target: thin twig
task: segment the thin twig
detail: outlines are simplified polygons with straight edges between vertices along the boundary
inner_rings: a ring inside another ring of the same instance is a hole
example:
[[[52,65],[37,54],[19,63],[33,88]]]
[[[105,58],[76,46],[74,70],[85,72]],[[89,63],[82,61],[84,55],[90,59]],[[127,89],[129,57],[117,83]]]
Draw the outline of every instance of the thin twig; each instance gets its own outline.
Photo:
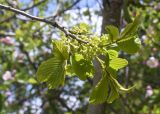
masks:
[[[74,3],[65,9],[61,10],[59,10],[52,16],[46,17],[46,19],[54,19],[58,16],[59,16],[65,12],[69,10],[78,4],[81,0],[76,0]]]
[[[26,8],[22,9],[24,11],[29,10],[33,8],[38,6],[43,3],[47,1],[45,0],[41,0],[41,1],[35,4],[33,4],[33,5]]]
[[[14,12],[14,13],[19,14],[20,14],[29,18],[34,21],[38,21],[46,23],[52,26],[57,28],[63,32],[64,32],[67,37],[70,37],[78,41],[79,42],[87,44],[88,42],[83,40],[79,38],[74,34],[70,33],[69,30],[68,30],[64,27],[60,25],[56,22],[47,20],[47,19],[34,16],[27,13],[23,11],[13,8],[12,7],[1,4],[0,3],[0,8],[3,9]]]
[[[33,4],[33,5],[23,9],[20,10],[25,11],[35,8],[33,7],[36,7],[40,5],[46,1],[47,0],[43,0],[35,4]],[[14,14],[12,15],[6,19],[1,21],[0,20],[0,24],[5,23],[3,22],[7,22],[12,19],[16,17],[16,14]]]
[[[57,13],[61,14],[70,9],[79,3],[81,0],[78,0],[76,1],[70,6],[63,10],[62,10],[59,12]]]

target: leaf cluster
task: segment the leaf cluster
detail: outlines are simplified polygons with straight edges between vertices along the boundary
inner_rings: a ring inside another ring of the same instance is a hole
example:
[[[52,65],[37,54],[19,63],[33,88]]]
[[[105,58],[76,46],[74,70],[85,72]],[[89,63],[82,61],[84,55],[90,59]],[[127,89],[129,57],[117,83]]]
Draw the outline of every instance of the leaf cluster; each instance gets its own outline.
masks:
[[[71,29],[72,33],[76,34],[80,39],[87,41],[87,43],[78,42],[76,39],[72,39],[71,37],[67,37],[63,36],[62,40],[54,40],[53,43],[54,50],[53,51],[54,56],[41,64],[38,69],[37,74],[37,79],[41,82],[47,82],[49,88],[53,89],[60,86],[64,84],[65,78],[66,75],[73,76],[78,76],[80,80],[85,80],[88,78],[93,78],[95,71],[93,61],[96,60],[100,64],[102,77],[101,79],[91,92],[90,99],[90,103],[96,104],[105,102],[112,103],[115,99],[119,97],[119,92],[129,92],[132,88],[127,89],[120,85],[116,78],[118,70],[125,67],[128,63],[126,59],[120,58],[118,56],[118,51],[121,50],[127,53],[132,54],[137,52],[140,47],[141,42],[136,34],[141,18],[137,17],[134,22],[127,25],[121,33],[117,28],[111,25],[106,27],[108,34],[103,34],[99,39],[99,36],[90,33],[88,25],[83,23],[76,26]],[[103,56],[103,60],[101,57],[99,56]]]

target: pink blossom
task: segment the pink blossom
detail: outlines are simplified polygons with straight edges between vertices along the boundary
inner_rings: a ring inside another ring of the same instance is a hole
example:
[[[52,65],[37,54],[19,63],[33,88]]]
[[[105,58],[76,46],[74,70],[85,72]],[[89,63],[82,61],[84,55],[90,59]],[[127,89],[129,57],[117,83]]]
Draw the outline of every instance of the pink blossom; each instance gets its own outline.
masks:
[[[14,45],[14,43],[12,39],[13,38],[7,37],[6,38],[2,38],[1,37],[0,42],[5,44],[8,45]]]
[[[145,96],[146,98],[152,96],[153,94],[153,90],[151,86],[152,85],[147,85],[146,90],[146,95]]]
[[[13,80],[14,79],[12,75],[12,72],[8,71],[7,71],[2,75],[2,79],[6,81],[9,80]]]
[[[159,64],[158,58],[157,60],[155,57],[150,57],[147,61],[146,63],[148,67],[153,68],[157,68]]]

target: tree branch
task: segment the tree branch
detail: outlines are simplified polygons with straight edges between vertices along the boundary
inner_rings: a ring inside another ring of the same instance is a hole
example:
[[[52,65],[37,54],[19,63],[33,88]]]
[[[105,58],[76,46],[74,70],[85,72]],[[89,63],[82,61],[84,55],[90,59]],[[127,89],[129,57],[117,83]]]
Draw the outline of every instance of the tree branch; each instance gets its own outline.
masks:
[[[56,18],[56,17],[61,15],[65,12],[69,10],[79,3],[81,0],[76,0],[74,3],[65,9],[61,9],[61,10],[58,9],[55,13],[54,15],[46,17],[46,19],[51,19],[51,20]]]
[[[73,34],[68,30],[64,27],[60,25],[56,22],[53,22],[48,20],[44,18],[37,17],[29,14],[23,11],[13,8],[12,7],[1,4],[0,3],[0,8],[3,9],[14,12],[14,13],[19,14],[20,14],[29,18],[34,21],[38,21],[46,23],[52,26],[57,28],[63,32],[65,32],[63,33],[67,36],[65,37],[70,37],[78,41],[79,42],[86,44],[89,42],[83,40],[79,38],[74,34]]]
[[[55,13],[55,15],[47,17],[48,20],[49,18],[52,19],[57,18],[55,17],[59,16],[65,12],[69,10],[79,3],[81,0],[76,0],[74,3],[65,9],[59,10]]]
[[[29,10],[40,5],[41,4],[47,1],[48,0],[41,0],[41,1],[35,4],[33,4],[33,5],[26,8],[22,9],[24,11]]]
[[[23,9],[20,10],[25,11],[26,11],[38,6],[46,1],[44,0],[43,0],[35,4],[33,4],[33,5]],[[3,22],[7,22],[17,16],[15,14],[7,18],[6,19],[1,21],[0,24],[5,23]]]

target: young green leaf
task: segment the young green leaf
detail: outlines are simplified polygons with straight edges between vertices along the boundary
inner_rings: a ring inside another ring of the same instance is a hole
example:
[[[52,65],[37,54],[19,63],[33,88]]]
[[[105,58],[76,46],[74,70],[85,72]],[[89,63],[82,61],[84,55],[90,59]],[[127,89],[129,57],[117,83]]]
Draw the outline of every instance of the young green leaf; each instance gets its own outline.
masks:
[[[109,34],[110,39],[113,41],[117,40],[119,36],[119,32],[118,28],[112,25],[110,25],[106,26],[105,30],[106,29],[108,34]]]
[[[124,67],[128,64],[128,61],[126,59],[118,58],[114,58],[116,59],[112,59],[109,64],[110,67],[116,70],[120,69]]]
[[[108,93],[108,87],[109,89],[108,84],[108,80],[106,76],[104,76],[96,86],[93,90],[90,96],[90,101],[89,99],[90,103],[95,104],[99,104],[104,102],[107,101]]]
[[[140,15],[138,16],[137,16],[133,22],[127,25],[120,35],[120,38],[126,38],[131,35],[135,34],[139,26],[142,19]]]
[[[67,47],[61,42],[60,41],[56,41],[52,43],[54,43],[54,57],[50,59],[49,59],[41,64],[38,69],[36,74],[37,76],[38,81],[43,82],[47,82],[47,83],[50,89],[51,88],[55,88],[59,86],[59,85],[63,85],[65,78],[65,68],[67,61],[69,55]]]
[[[67,46],[63,44],[63,42],[58,40],[54,40],[53,42],[54,50],[54,56],[57,56],[55,57],[60,58],[66,60],[69,58],[69,51]]]
[[[84,80],[88,77],[93,77],[94,69],[92,61],[85,60],[83,56],[84,55],[78,54],[76,54],[72,56],[71,61],[72,68],[76,75],[79,76],[80,79],[83,80]]]
[[[108,50],[107,52],[109,56],[109,59],[113,59],[118,57],[118,52],[114,50]]]
[[[130,54],[136,53],[140,48],[141,44],[141,42],[139,38],[131,38],[133,39],[124,40],[126,41],[121,41],[117,43],[119,48],[124,51]]]
[[[50,59],[49,59],[41,64],[38,69],[37,74],[36,73],[38,81],[43,82],[47,82],[50,89],[51,88],[55,88],[59,86],[59,85],[63,85],[65,76],[65,70],[66,60],[62,60],[55,57]]]

